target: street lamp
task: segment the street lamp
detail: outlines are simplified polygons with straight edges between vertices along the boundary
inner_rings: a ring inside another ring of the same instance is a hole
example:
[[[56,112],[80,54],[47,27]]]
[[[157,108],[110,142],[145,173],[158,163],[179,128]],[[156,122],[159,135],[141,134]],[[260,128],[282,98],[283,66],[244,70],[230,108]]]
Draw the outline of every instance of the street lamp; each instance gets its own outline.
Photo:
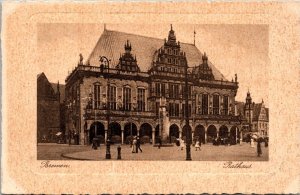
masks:
[[[110,120],[110,101],[109,103],[110,97],[110,82],[109,78],[110,78],[109,72],[110,66],[109,68],[110,63],[108,62],[110,62],[107,57],[103,56],[99,56],[99,60],[101,64],[100,67],[101,73],[103,73],[104,68],[107,69],[107,117],[108,133],[107,137],[108,137],[106,141],[106,159],[111,159],[110,147],[111,137]]]
[[[187,60],[185,60],[186,64],[185,62],[185,121],[186,123],[183,130],[186,132],[186,160],[192,160],[191,157],[191,128],[189,124],[189,106],[188,101],[189,103],[188,97],[189,99],[188,81],[188,67]]]

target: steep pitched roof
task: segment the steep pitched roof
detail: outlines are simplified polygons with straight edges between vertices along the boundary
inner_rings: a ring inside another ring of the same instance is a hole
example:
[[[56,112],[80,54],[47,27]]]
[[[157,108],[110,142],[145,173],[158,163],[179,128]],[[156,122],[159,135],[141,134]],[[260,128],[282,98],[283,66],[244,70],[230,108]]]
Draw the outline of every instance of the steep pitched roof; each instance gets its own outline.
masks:
[[[63,102],[65,98],[65,85],[61,84],[59,84],[60,98],[60,103],[64,103]],[[53,88],[55,93],[57,93],[57,83],[50,83],[52,87]]]
[[[108,30],[104,30],[97,43],[90,55],[87,61],[93,66],[99,66],[99,56],[105,56],[111,60],[111,65],[113,69],[118,63],[120,55],[124,53],[124,45],[127,40],[129,40],[132,46],[132,51],[133,55],[136,55],[137,61],[141,71],[145,72],[149,70],[152,64],[155,55],[155,51],[162,47],[164,43],[164,39],[161,39],[132,34],[121,32]],[[191,44],[185,43],[180,43],[181,47],[181,50],[185,52],[189,66],[192,67],[197,66],[202,63],[202,54],[197,47]],[[208,61],[208,63],[212,70],[214,76],[216,80],[221,80],[228,81],[217,69],[212,63]]]
[[[236,104],[237,112],[238,115],[244,116],[244,107],[245,103],[243,102],[236,101],[235,104]]]
[[[260,113],[262,104],[260,103],[256,104],[254,104],[253,111],[253,121],[258,121],[258,120]]]
[[[42,73],[38,74],[37,77],[37,96],[39,97],[44,96],[48,96],[48,97],[52,96],[54,99],[55,95],[55,92],[51,84],[48,79],[44,73],[43,71]]]

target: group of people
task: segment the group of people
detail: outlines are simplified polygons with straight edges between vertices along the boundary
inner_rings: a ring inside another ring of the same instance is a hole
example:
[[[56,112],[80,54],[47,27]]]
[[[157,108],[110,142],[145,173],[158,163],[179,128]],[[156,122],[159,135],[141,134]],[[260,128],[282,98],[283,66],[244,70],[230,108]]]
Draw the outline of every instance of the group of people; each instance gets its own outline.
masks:
[[[234,139],[230,137],[223,137],[217,136],[219,137],[214,137],[212,140],[213,145],[217,146],[222,145],[233,145],[237,142],[234,142]]]
[[[179,146],[180,150],[183,150],[185,146],[185,143],[183,139],[182,138],[178,138],[176,141],[176,145]],[[197,139],[195,143],[195,150],[197,151],[201,151],[201,143],[199,139]]]
[[[140,146],[141,146],[141,142],[139,137],[138,136],[134,136],[132,142],[131,143],[132,153],[138,153],[139,149],[140,151],[141,153],[142,151],[142,150]]]

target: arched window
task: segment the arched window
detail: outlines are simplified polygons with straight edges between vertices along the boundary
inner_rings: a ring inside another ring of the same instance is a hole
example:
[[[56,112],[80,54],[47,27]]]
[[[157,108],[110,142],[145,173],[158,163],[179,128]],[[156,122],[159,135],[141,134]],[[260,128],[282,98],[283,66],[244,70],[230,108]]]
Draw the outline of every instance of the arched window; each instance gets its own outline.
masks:
[[[201,100],[202,104],[201,107],[202,105],[202,113],[203,115],[207,115],[208,113],[208,94],[202,94],[202,102]]]
[[[145,89],[139,88],[138,88],[138,96],[137,100],[138,106],[138,111],[145,111]]]
[[[116,87],[114,86],[110,86],[109,97],[109,106],[111,110],[116,110]]]
[[[123,100],[124,110],[128,110],[127,111],[131,110],[131,88],[127,87],[124,87],[123,92]]]
[[[228,96],[224,96],[223,99],[223,109],[224,115],[228,115]]]
[[[101,96],[100,89],[100,85],[99,83],[95,83],[94,86],[94,90],[93,97],[94,95],[94,100],[93,104],[94,102],[94,107],[95,109],[99,109],[100,108]]]
[[[214,115],[218,115],[219,113],[219,95],[215,94],[214,96],[213,94],[213,113]]]

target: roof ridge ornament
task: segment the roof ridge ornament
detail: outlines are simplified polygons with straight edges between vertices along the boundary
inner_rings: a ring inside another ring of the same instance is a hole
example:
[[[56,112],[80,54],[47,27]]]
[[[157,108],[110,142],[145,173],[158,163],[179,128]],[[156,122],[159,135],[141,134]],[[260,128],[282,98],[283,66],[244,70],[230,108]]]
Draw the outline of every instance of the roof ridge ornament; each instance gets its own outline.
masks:
[[[208,58],[206,54],[206,53],[205,51],[202,57],[202,60],[204,64],[207,64]]]
[[[130,53],[131,49],[132,49],[131,44],[128,39],[127,40],[124,47],[126,52],[126,53]]]

